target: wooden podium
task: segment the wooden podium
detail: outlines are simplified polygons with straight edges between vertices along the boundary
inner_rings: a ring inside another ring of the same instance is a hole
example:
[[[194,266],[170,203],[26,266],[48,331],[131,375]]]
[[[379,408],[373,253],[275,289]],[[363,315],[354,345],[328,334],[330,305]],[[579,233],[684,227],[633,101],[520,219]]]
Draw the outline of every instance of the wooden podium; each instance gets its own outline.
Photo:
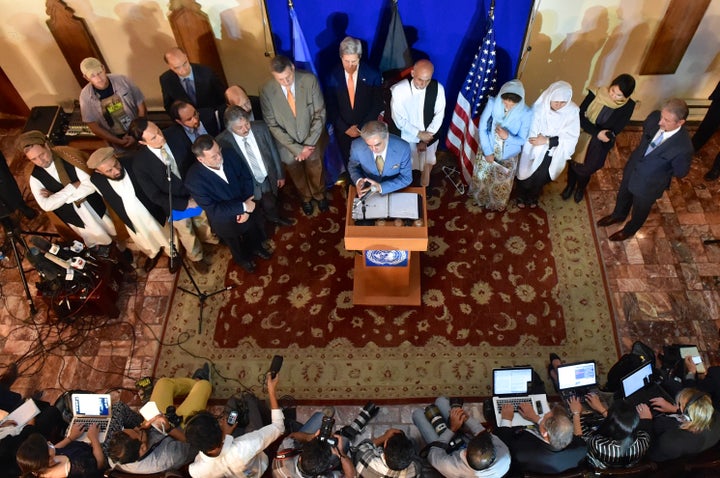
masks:
[[[352,218],[353,199],[357,196],[355,186],[349,186],[344,244],[346,249],[363,251],[355,257],[353,304],[362,305],[421,305],[420,260],[420,251],[426,251],[428,246],[428,233],[425,188],[409,187],[398,192],[419,193],[422,204],[422,226],[395,226],[390,219],[386,225],[357,226]],[[385,251],[405,251],[409,253],[406,263],[402,265],[381,266],[369,264],[366,258],[368,250]]]

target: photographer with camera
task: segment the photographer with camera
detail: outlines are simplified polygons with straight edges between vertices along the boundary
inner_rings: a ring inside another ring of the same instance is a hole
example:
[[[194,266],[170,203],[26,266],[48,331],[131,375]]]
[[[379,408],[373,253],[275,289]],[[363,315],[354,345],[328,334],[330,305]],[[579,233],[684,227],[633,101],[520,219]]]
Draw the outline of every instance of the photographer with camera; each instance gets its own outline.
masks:
[[[377,415],[379,408],[372,402],[368,402],[359,413],[352,423],[343,427],[338,433],[334,433],[334,409],[330,408],[322,412],[315,412],[298,432],[291,433],[281,444],[273,464],[273,477],[278,478],[300,477],[313,476],[327,478],[356,477],[354,463],[347,454],[350,442],[360,435],[370,419]]]
[[[402,430],[390,428],[384,434],[371,440],[365,440],[358,444],[354,453],[357,476],[364,478],[412,478],[421,476],[421,470],[414,444],[405,434]]]
[[[416,409],[413,413],[413,420],[428,446],[427,460],[435,469],[447,478],[466,478],[473,477],[498,478],[504,476],[509,471],[511,459],[509,449],[502,441],[484,428],[476,418],[469,417],[460,403],[454,403],[452,407],[447,397],[439,397],[435,402],[435,406],[430,406],[424,409]]]
[[[262,451],[281,436],[285,430],[283,413],[279,406],[276,391],[279,375],[268,372],[266,380],[272,420],[271,424],[233,439],[232,434],[237,424],[230,425],[224,416],[220,421],[209,412],[200,412],[187,420],[185,432],[188,443],[197,448],[199,452],[194,462],[188,467],[189,474],[195,478],[208,478],[261,476],[268,467],[268,457]]]

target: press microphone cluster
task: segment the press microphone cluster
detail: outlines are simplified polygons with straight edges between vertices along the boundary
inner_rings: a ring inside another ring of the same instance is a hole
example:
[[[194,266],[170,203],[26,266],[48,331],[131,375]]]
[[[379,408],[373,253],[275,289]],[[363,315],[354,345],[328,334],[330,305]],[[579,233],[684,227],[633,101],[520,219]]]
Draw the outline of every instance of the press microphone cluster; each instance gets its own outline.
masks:
[[[66,270],[66,280],[72,280],[75,271],[84,276],[94,278],[95,274],[89,266],[85,271],[88,262],[84,259],[76,255],[82,252],[84,246],[76,240],[70,247],[57,245],[41,237],[33,236],[30,241],[37,249],[39,254],[46,259],[56,265]]]

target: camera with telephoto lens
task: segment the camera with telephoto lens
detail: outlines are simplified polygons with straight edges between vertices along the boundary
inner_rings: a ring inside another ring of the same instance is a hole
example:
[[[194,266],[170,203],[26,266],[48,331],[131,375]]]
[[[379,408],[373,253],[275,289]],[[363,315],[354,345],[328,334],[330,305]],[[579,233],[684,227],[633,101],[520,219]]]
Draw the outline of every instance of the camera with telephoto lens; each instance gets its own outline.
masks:
[[[319,434],[318,438],[322,441],[328,444],[333,447],[337,446],[338,442],[337,438],[333,434],[335,422],[334,418],[327,416],[323,416]]]
[[[350,424],[342,428],[340,433],[352,441],[359,435],[367,424],[369,420],[376,416],[381,409],[372,402],[368,402],[363,408],[356,419]]]
[[[432,405],[426,406],[424,413],[425,416],[428,421],[433,427],[437,435],[440,436],[448,429],[448,427],[437,405]],[[455,434],[448,443],[446,451],[449,454],[462,447],[464,443],[461,437]],[[452,407],[461,407],[462,405],[455,402]]]

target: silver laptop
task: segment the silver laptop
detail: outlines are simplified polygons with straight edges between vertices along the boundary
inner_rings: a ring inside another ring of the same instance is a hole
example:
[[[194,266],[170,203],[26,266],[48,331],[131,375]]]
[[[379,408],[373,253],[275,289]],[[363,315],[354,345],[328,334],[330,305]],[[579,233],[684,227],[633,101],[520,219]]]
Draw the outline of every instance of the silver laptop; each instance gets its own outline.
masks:
[[[111,398],[109,394],[72,394],[71,399],[73,410],[73,417],[68,428],[68,434],[75,423],[79,423],[86,429],[93,424],[97,424],[100,428],[99,439],[101,443],[106,439],[107,431],[111,418]],[[89,442],[86,432],[78,439],[82,441]]]
[[[522,426],[533,425],[533,423],[525,419],[516,411],[520,403],[527,402],[532,404],[533,408],[538,415],[542,415],[550,410],[547,400],[546,394],[529,394],[529,387],[532,381],[532,367],[514,367],[510,368],[493,369],[493,408],[498,426],[501,424],[501,409],[504,404],[509,403],[515,407],[515,411],[511,426]]]

